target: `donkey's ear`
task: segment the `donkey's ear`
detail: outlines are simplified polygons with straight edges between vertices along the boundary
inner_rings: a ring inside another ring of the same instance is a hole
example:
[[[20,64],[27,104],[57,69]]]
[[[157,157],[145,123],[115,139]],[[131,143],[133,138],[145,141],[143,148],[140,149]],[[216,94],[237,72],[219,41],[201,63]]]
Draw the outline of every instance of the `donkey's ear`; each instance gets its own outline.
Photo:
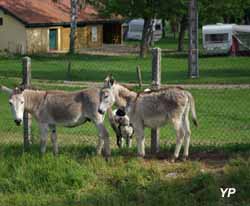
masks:
[[[115,81],[115,80],[111,74],[109,81],[109,86],[112,87]]]
[[[104,85],[108,87],[112,87],[115,81],[112,75],[111,74],[107,76],[104,81]]]
[[[13,90],[9,88],[2,85],[0,87],[0,91],[1,91],[8,94],[12,94]]]
[[[17,88],[21,91],[19,92],[23,92],[25,89],[25,88],[24,84],[20,84]]]

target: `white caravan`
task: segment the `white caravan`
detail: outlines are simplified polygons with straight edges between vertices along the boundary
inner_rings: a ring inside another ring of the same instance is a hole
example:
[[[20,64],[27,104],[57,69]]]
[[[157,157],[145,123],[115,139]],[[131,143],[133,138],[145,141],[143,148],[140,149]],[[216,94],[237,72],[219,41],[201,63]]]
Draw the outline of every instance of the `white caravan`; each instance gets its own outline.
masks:
[[[135,40],[140,40],[142,39],[142,35],[144,23],[144,20],[142,19],[134,19],[129,22],[128,27],[129,27],[128,30],[126,38],[128,39]],[[153,26],[153,40],[156,41],[160,40],[162,37],[162,29],[163,29],[162,25],[162,21],[157,19],[154,19]]]
[[[238,53],[246,51],[246,52],[250,51],[250,26],[243,25],[229,24],[218,24],[214,25],[209,25],[203,26],[202,31],[203,43],[203,47],[206,53],[209,54],[223,54]]]

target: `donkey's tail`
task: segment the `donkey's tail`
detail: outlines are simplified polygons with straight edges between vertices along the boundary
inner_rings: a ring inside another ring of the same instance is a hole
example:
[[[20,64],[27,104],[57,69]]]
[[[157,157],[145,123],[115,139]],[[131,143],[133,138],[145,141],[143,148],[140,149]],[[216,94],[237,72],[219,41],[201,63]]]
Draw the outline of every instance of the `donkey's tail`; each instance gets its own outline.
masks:
[[[195,126],[198,127],[198,123],[196,114],[195,103],[194,99],[191,93],[189,92],[187,92],[189,103],[191,108],[192,120]]]

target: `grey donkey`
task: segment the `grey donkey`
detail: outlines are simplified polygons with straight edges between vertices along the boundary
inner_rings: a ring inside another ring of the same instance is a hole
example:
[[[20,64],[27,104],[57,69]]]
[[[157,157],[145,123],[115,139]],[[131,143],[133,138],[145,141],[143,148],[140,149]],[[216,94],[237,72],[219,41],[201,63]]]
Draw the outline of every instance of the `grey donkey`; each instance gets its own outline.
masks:
[[[110,144],[109,135],[104,125],[104,116],[98,112],[100,89],[95,88],[91,88],[75,92],[55,91],[46,91],[16,88],[14,89],[10,89],[4,86],[1,86],[0,90],[8,94],[9,94],[9,102],[15,123],[18,125],[22,124],[24,111],[29,112],[37,121],[41,132],[40,139],[40,150],[42,154],[46,152],[46,143],[49,130],[51,131],[51,137],[54,155],[58,153],[57,135],[56,128],[57,125],[61,125],[67,127],[74,127],[83,124],[87,121],[92,121],[98,130],[99,136],[97,148],[97,154],[101,154],[102,150],[106,158],[110,155]],[[112,110],[110,110],[109,115],[112,127],[116,129],[113,125]]]
[[[152,90],[147,92],[137,93],[116,82],[110,75],[105,80],[100,93],[100,103],[98,111],[103,114],[114,104],[118,107],[126,107],[126,112],[133,126],[136,138],[137,138],[137,148],[139,156],[145,156],[145,148],[144,127],[155,128],[163,126],[167,123],[172,124],[176,132],[176,145],[173,157],[171,161],[174,162],[179,156],[179,155],[183,140],[184,140],[184,151],[183,160],[187,160],[189,153],[189,149],[191,130],[190,131],[189,114],[191,109],[192,119],[195,125],[198,126],[196,115],[195,104],[193,97],[190,92],[178,87],[171,87],[158,90]]]

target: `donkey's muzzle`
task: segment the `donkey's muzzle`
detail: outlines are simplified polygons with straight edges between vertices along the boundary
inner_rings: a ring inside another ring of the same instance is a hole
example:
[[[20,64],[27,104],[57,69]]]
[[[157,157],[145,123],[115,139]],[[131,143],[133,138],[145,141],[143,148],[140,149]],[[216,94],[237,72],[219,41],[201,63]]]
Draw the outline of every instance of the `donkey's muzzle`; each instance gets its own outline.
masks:
[[[104,115],[105,112],[100,109],[98,109],[98,113],[99,113],[103,115]]]
[[[20,126],[22,122],[22,120],[18,119],[14,120],[14,121],[18,127],[19,126]]]

